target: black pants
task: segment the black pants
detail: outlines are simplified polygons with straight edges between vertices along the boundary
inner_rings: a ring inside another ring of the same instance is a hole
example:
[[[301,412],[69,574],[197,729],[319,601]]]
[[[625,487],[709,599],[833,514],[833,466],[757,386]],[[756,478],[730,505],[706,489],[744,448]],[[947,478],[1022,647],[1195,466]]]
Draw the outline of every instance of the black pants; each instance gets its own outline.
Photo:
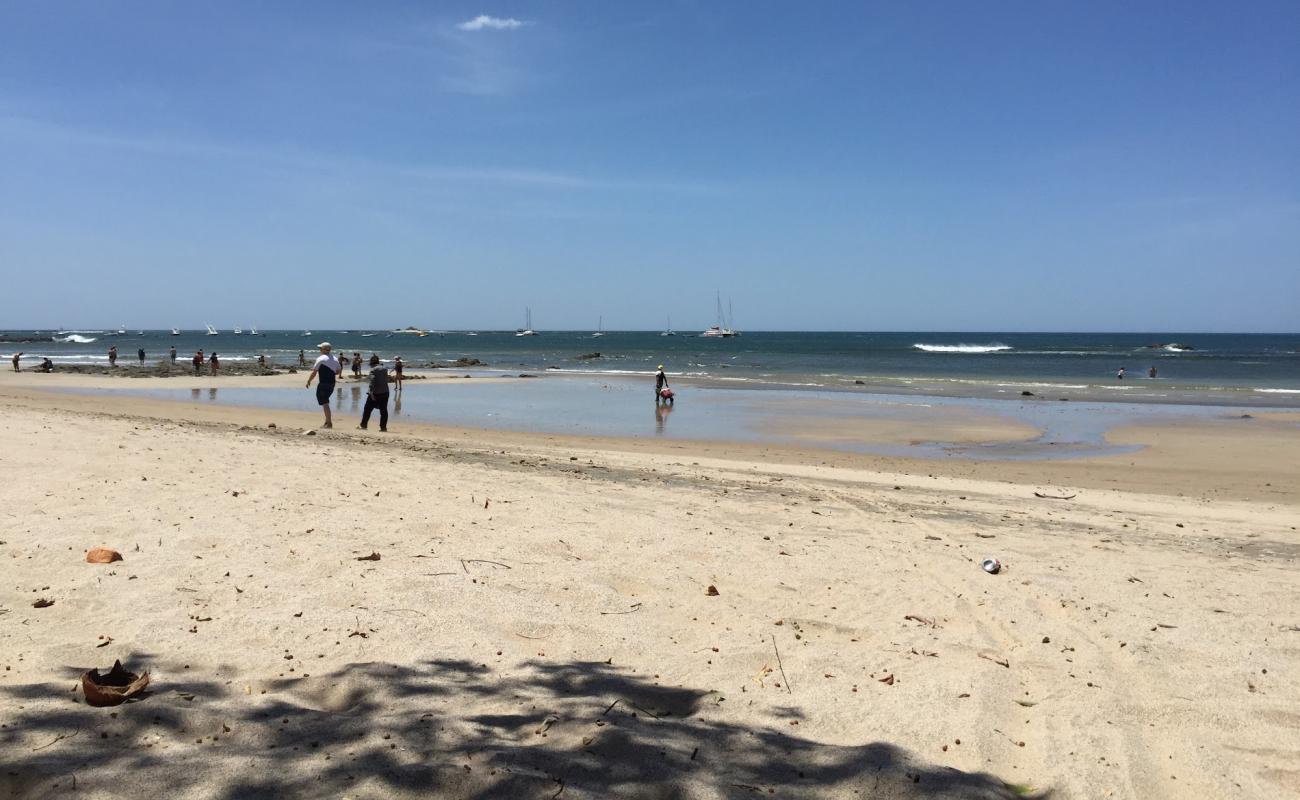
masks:
[[[366,428],[372,413],[375,409],[379,410],[381,430],[386,429],[388,422],[388,403],[389,395],[386,393],[378,395],[368,395],[364,408],[361,423],[361,427]]]

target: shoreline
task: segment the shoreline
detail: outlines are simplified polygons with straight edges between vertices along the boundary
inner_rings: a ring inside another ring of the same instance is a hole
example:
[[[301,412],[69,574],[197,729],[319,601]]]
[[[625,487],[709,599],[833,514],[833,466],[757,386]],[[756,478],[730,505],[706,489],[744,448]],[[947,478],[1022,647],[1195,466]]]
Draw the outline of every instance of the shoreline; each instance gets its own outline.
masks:
[[[336,410],[339,426],[321,436],[395,447],[420,447],[432,442],[457,447],[578,449],[656,457],[709,459],[719,463],[755,461],[804,468],[831,468],[933,477],[976,478],[1040,487],[1063,487],[1197,497],[1206,500],[1238,500],[1300,506],[1300,463],[1292,456],[1300,442],[1300,415],[1286,410],[1232,418],[1140,425],[1117,425],[1105,431],[1105,443],[1128,448],[1121,453],[1048,460],[979,460],[948,452],[941,457],[859,452],[818,446],[817,442],[727,441],[708,438],[655,438],[526,431],[394,419],[394,432],[377,441],[374,432],[354,431],[352,414]],[[52,391],[47,387],[18,386],[0,378],[0,406],[36,406],[115,418],[182,422],[256,431],[274,422],[279,432],[313,430],[320,424],[319,412],[199,402],[200,386],[190,387],[194,402],[102,394]],[[984,420],[973,417],[974,430],[962,435],[970,442],[1002,437],[1014,442],[1028,433],[1000,425],[989,431]],[[297,390],[305,380],[301,375],[231,378],[256,387],[268,379]],[[909,440],[930,433],[926,426],[898,424],[884,431],[895,440]],[[450,375],[421,385],[468,386],[471,382]],[[517,382],[517,379],[477,379],[480,384]]]

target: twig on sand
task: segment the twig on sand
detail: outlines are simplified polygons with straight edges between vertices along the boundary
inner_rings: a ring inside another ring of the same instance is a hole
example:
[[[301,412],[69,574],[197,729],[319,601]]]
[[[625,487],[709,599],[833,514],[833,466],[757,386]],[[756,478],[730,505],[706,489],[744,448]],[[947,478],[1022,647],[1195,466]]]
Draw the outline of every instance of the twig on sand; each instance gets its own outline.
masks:
[[[784,683],[788,693],[792,694],[792,690],[787,676],[784,670],[783,665],[775,639],[774,634],[769,634],[771,639],[778,664]]]
[[[643,604],[639,602],[634,604],[626,611],[602,611],[598,614],[605,615],[619,615],[630,614],[640,610]]]
[[[988,660],[1005,668],[1009,668],[1009,661],[1007,660],[997,658],[980,652],[979,657],[983,659]]]
[[[48,743],[39,747],[33,748],[32,752],[40,751],[52,746],[65,738],[70,738],[80,733],[81,729],[79,727],[77,730],[70,734],[59,733],[54,740]]]
[[[935,619],[931,618],[925,618],[918,615],[908,614],[903,618],[906,620],[914,621],[933,628],[937,628],[939,627]]]
[[[565,781],[561,778],[554,778],[559,783],[559,787],[557,791],[551,796],[551,800],[555,800],[557,798],[562,794],[565,788]]]
[[[483,559],[460,559],[460,562],[465,573],[469,574],[468,564],[472,563],[481,564],[489,564],[500,568],[513,569],[509,565],[495,561]]]
[[[613,701],[602,713],[601,716],[605,716],[621,701],[621,697]]]
[[[1071,500],[1077,496],[1077,493],[1066,496],[1062,495],[1053,495],[1042,493],[1035,491],[1034,496],[1039,498],[1046,499]]]

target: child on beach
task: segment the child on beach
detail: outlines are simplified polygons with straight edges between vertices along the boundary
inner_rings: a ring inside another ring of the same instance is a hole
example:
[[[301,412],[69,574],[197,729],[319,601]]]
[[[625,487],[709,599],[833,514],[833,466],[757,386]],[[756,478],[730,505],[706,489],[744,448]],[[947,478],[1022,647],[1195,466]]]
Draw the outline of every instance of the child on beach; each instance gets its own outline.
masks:
[[[380,432],[386,432],[388,420],[389,379],[387,367],[382,366],[378,356],[372,354],[369,360],[370,369],[369,374],[369,389],[359,429],[366,430],[372,413],[377,408],[380,416]]]
[[[394,371],[396,387],[396,391],[400,395],[402,389],[403,373],[403,363],[402,358],[400,355],[395,358],[394,367]]]

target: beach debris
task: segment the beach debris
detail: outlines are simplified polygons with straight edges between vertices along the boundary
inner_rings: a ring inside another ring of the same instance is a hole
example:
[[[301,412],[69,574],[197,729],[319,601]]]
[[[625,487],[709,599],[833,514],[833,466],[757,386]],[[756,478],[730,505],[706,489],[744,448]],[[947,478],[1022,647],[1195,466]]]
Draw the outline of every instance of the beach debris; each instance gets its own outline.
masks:
[[[706,596],[719,596],[719,592],[716,586],[712,585],[709,585],[706,590]]]
[[[363,561],[377,561],[381,560],[380,554],[372,551],[371,555],[358,557],[354,560]]]
[[[101,675],[97,669],[92,669],[82,674],[82,690],[88,705],[102,707],[118,705],[143,692],[150,682],[150,673],[146,671],[138,675],[125,669],[118,659],[106,674]]]
[[[882,678],[876,679],[880,682],[890,686],[894,685],[895,681],[895,677],[891,672]]]
[[[105,564],[123,560],[123,556],[118,551],[108,548],[100,547],[96,547],[87,552],[85,559],[87,563],[94,563]]]
[[[557,715],[548,715],[534,732],[535,735],[543,735],[555,724],[560,721]]]
[[[620,611],[604,611],[598,612],[602,615],[619,615],[630,614],[640,610],[643,604],[639,602],[630,606],[628,610]]]
[[[986,558],[980,563],[983,570],[990,574],[995,574],[999,573],[1002,567],[1000,560],[993,558]]]
[[[273,422],[272,422],[267,425],[268,429],[275,429],[277,428],[277,424]]]
[[[1005,659],[1001,659],[981,652],[978,656],[983,659],[988,660],[1005,668],[1009,668],[1009,661]]]
[[[1039,498],[1046,499],[1071,500],[1077,496],[1077,493],[1066,496],[1062,495],[1054,495],[1042,493],[1035,491],[1034,496]]]
[[[995,534],[984,534],[978,532],[974,534],[977,538],[988,539],[996,538]]]
[[[1021,396],[1031,397],[1035,396],[1033,392],[1026,390],[1025,390],[1021,392]]]
[[[32,608],[46,608],[54,605],[55,601],[45,598],[41,598],[32,603]]]
[[[313,436],[317,435],[315,429],[310,429],[302,432],[302,436]]]
[[[110,644],[115,640],[110,636],[101,635],[99,638],[103,640],[100,643],[96,645],[96,648],[101,648],[106,646]]]
[[[935,619],[922,617],[918,615],[909,614],[904,616],[904,620],[914,621],[933,628],[937,628],[939,627]]]
[[[775,635],[769,634],[773,645],[775,655],[778,662],[778,667],[788,693],[792,695],[792,690],[787,677],[784,671],[783,665],[775,639]]]

